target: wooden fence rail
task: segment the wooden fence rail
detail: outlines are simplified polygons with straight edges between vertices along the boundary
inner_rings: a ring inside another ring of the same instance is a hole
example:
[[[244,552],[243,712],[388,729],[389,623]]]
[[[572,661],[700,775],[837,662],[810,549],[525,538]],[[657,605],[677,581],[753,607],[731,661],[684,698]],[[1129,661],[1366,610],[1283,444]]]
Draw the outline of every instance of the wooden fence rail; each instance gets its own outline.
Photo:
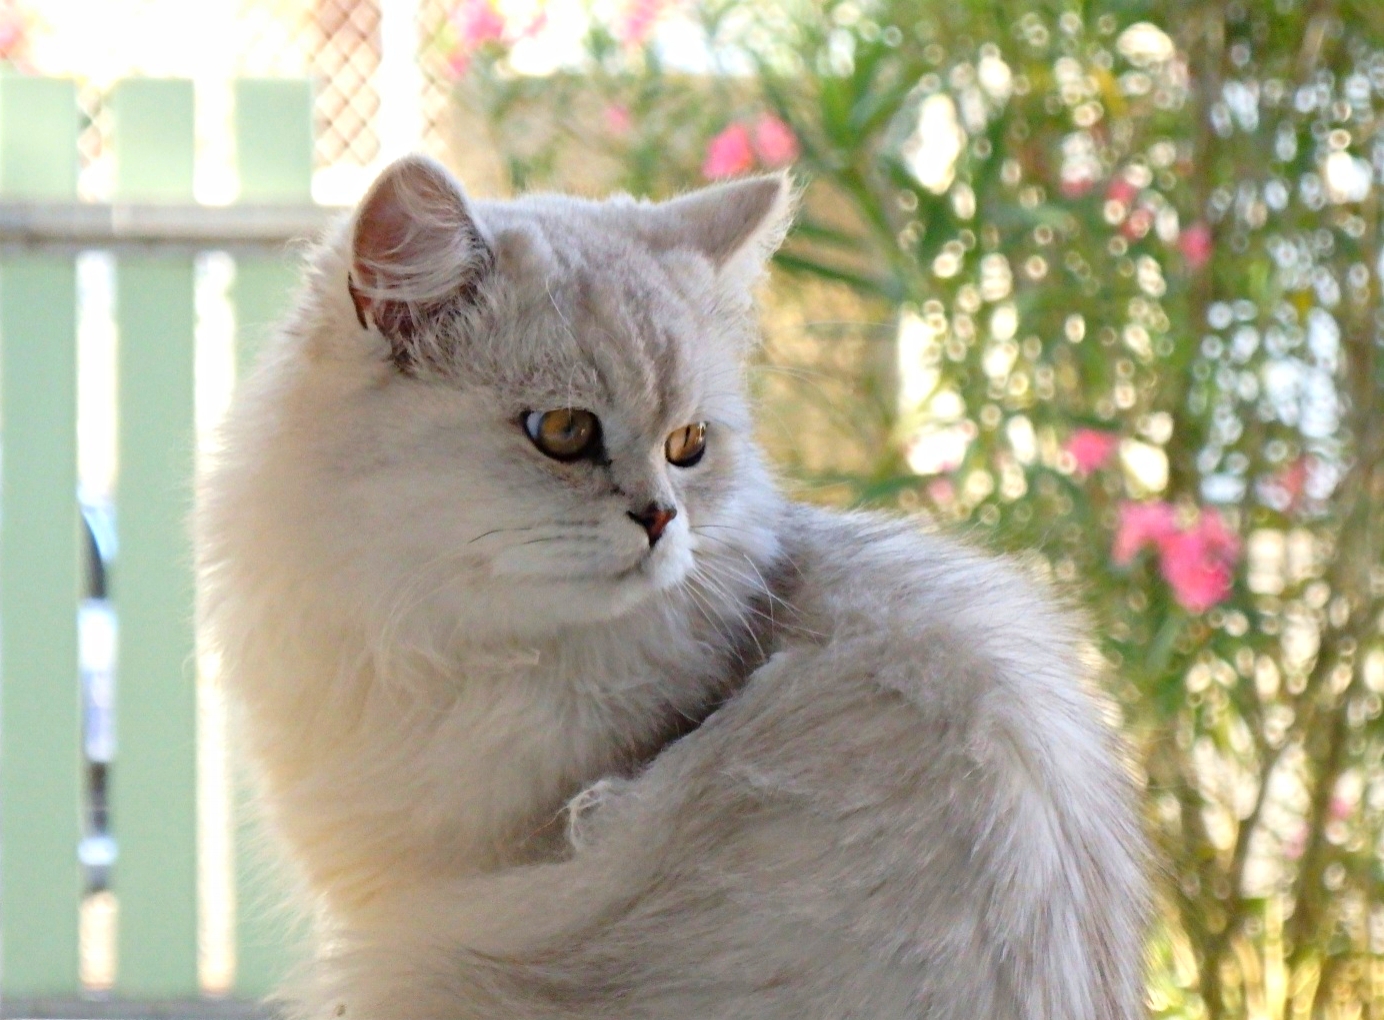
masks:
[[[8,75],[0,78],[0,1008],[13,1016],[13,1003],[80,999],[77,928],[82,887],[78,858],[83,794],[77,620],[82,573],[77,494],[77,253],[84,248],[112,249],[116,267],[118,471],[114,501],[119,543],[110,581],[118,626],[116,681],[119,745],[111,770],[112,831],[119,848],[111,882],[119,906],[115,997],[146,1002],[196,999],[198,995],[196,653],[188,528],[194,448],[194,255],[198,249],[230,249],[237,265],[233,290],[238,365],[246,364],[257,338],[281,310],[294,275],[282,242],[316,229],[330,211],[311,206],[311,95],[306,81],[246,80],[236,82],[235,134],[241,206],[211,209],[193,204],[194,90],[189,81],[140,79],[119,83],[112,97],[115,201],[108,205],[77,203],[78,105],[70,81]],[[255,999],[269,989],[288,956],[279,924],[263,917],[264,879],[247,852],[238,855],[235,995]]]

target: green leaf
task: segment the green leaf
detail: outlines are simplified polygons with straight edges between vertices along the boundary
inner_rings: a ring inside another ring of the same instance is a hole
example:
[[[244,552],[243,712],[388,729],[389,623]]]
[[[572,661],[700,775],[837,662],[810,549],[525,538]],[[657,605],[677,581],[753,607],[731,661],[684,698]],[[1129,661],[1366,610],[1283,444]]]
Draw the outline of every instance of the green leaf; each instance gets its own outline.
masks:
[[[889,298],[897,294],[897,287],[887,281],[869,277],[854,271],[834,266],[790,252],[782,250],[775,254],[773,261],[777,265],[789,271],[818,277],[833,282],[846,284],[863,292],[876,296]]]

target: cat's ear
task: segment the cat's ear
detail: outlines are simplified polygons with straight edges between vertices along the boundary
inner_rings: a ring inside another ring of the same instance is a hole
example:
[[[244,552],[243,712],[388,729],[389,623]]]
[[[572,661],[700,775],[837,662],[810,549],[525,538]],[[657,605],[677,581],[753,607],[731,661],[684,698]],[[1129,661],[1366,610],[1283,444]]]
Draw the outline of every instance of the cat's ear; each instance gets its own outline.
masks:
[[[431,324],[460,302],[468,300],[492,260],[491,251],[459,185],[446,169],[427,158],[415,155],[402,158],[385,169],[360,203],[352,229],[349,290],[363,329],[373,324],[391,344],[391,358],[402,371],[411,368],[419,358],[418,343]]]
[[[750,283],[758,278],[766,261],[784,240],[796,210],[797,194],[790,176],[786,173],[759,176],[708,187],[652,207],[649,237],[656,249],[690,248],[704,254],[725,278]]]

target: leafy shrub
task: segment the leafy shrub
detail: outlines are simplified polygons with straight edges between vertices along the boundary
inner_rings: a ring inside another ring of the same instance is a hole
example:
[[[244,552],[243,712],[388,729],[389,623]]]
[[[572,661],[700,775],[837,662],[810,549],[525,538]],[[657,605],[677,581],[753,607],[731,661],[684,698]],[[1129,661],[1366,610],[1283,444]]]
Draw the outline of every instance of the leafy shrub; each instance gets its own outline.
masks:
[[[545,74],[522,73],[552,29],[541,6],[517,23],[483,0],[463,0],[434,41],[438,62],[457,76],[458,98],[483,110],[514,185],[614,186],[660,196],[714,178],[789,164],[808,187],[802,219],[778,263],[787,279],[825,281],[852,294],[860,314],[884,318],[898,376],[868,413],[844,414],[868,432],[847,470],[795,465],[801,481],[834,483],[847,500],[926,508],[1004,548],[1037,550],[1055,579],[1086,597],[1110,663],[1166,870],[1164,923],[1154,940],[1149,1000],[1163,1016],[1383,1016],[1384,643],[1384,362],[1381,358],[1379,181],[1384,173],[1384,9],[1373,0],[1099,0],[1083,3],[873,0],[665,3],[643,0],[592,10],[562,60]]]

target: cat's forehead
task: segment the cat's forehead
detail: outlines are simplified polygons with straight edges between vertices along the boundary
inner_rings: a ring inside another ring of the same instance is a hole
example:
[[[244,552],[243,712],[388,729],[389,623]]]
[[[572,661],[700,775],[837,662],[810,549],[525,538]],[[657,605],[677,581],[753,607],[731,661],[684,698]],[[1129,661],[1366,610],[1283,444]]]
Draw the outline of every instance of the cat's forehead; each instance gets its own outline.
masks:
[[[700,348],[699,339],[706,331],[708,310],[699,301],[698,288],[710,289],[690,260],[654,256],[625,226],[618,209],[604,210],[592,203],[583,206],[521,208],[496,217],[491,228],[508,297],[504,314],[512,317],[515,329],[507,341],[512,345],[514,377],[509,381],[559,403],[618,410],[636,426],[661,426],[693,413],[704,396],[712,352]]]

